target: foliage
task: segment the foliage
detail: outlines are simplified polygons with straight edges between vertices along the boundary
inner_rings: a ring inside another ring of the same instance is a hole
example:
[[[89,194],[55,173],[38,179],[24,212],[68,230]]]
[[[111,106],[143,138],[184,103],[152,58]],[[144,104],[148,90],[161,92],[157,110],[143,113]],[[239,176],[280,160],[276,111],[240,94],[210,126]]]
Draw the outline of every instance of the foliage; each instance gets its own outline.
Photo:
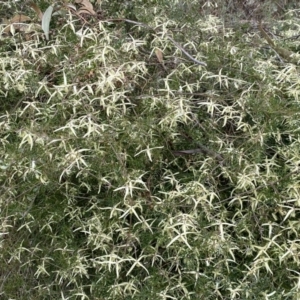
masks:
[[[261,38],[255,22],[238,20],[225,21],[228,12],[213,10],[207,13],[210,1],[139,1],[121,3],[117,1],[91,1],[96,14],[80,13],[60,2],[52,16],[49,42],[45,40],[36,13],[24,4],[22,13],[34,20],[24,27],[1,24],[0,131],[1,144],[0,153],[0,233],[0,292],[3,299],[299,299],[299,229],[300,186],[299,165],[300,158],[299,121],[299,66],[285,61]],[[266,27],[284,36],[277,43],[296,52],[299,46],[297,18],[300,10],[290,10]],[[50,3],[38,3],[44,12]],[[12,0],[10,8],[19,9]]]

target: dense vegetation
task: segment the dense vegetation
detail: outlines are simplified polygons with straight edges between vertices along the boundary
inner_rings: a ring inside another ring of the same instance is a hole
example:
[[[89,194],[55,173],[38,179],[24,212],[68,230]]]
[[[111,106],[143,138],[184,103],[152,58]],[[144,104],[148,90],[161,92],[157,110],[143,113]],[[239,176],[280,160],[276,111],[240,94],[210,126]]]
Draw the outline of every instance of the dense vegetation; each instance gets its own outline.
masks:
[[[300,154],[300,88],[298,59],[300,10],[290,1],[254,1],[237,5],[235,1],[158,0],[116,1],[90,1],[85,0],[57,2],[51,17],[49,40],[43,34],[39,9],[44,12],[52,1],[20,2],[1,0],[0,82],[0,299],[300,299],[300,176],[299,172]],[[262,30],[279,46],[296,54],[290,59],[281,56],[262,36]]]

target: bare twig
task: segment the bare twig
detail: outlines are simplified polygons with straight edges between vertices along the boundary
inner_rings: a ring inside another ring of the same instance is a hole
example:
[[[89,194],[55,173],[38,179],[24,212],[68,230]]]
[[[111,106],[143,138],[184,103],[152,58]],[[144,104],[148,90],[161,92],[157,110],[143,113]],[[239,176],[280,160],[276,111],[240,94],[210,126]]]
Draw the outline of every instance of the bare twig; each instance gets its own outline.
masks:
[[[167,36],[170,41],[180,50],[191,60],[196,64],[199,65],[203,66],[207,66],[207,64],[194,58],[179,44],[172,38],[169,36]],[[117,21],[121,21],[137,25],[148,29],[152,31],[156,32],[155,29],[148,25],[144,23],[131,20],[127,19],[108,19],[104,21],[110,22]]]
[[[187,155],[199,153],[202,153],[209,156],[213,158],[216,158],[221,165],[225,159],[218,153],[201,144],[197,143],[198,148],[194,149],[184,150],[179,150],[173,151],[171,152],[175,155]]]
[[[191,56],[187,51],[174,40],[169,36],[168,37],[175,46],[179,49],[190,59],[195,63],[199,65],[206,66],[208,65],[204,62],[199,61]]]

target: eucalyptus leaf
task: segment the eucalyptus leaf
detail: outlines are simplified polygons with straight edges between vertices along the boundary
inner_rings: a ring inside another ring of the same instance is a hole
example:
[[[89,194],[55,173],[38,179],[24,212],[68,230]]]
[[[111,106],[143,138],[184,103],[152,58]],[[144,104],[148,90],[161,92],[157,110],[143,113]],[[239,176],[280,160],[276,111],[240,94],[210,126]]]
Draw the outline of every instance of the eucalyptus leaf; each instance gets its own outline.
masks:
[[[49,27],[53,10],[54,6],[55,5],[50,5],[44,13],[42,19],[42,28],[45,34],[46,38],[46,40],[49,40]]]

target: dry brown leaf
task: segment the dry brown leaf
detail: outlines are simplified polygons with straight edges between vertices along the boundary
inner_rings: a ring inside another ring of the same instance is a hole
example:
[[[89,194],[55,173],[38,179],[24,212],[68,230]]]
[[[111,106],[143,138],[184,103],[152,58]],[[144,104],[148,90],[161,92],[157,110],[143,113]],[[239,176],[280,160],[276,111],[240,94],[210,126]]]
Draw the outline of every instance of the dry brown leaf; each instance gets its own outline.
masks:
[[[11,18],[9,22],[10,24],[14,23],[18,23],[22,22],[31,21],[31,18],[27,16],[20,14],[21,15],[16,15],[12,18]]]
[[[16,15],[9,20],[5,20],[5,22],[4,23],[8,25],[3,31],[3,32],[7,34],[11,33],[13,34],[16,29],[20,30],[24,26],[28,26],[28,24],[19,24],[30,20],[32,19],[26,16],[21,14],[22,15]]]
[[[5,27],[3,31],[4,33],[9,34],[11,31],[11,27],[12,25]]]
[[[163,54],[161,50],[157,48],[156,47],[155,52],[156,56],[158,60],[161,64],[164,64],[163,59]]]
[[[76,0],[75,2],[82,5],[83,6],[79,9],[78,14],[85,14],[96,15],[96,13],[93,8],[93,5],[88,1],[90,0]]]
[[[163,56],[163,52],[158,48],[155,49],[155,54],[159,62],[166,71],[166,69],[164,63]]]
[[[95,11],[91,11],[85,8],[81,8],[77,13],[80,15],[81,14],[96,15],[96,12]]]
[[[31,3],[29,4],[32,9],[36,12],[40,21],[42,20],[43,14],[39,7],[38,7],[36,3],[32,2],[29,2]]]
[[[3,32],[7,34],[11,33],[13,36],[16,31],[16,30],[20,32],[27,32],[30,27],[30,24],[21,23],[23,24],[17,23],[13,23],[11,24],[4,29]]]

